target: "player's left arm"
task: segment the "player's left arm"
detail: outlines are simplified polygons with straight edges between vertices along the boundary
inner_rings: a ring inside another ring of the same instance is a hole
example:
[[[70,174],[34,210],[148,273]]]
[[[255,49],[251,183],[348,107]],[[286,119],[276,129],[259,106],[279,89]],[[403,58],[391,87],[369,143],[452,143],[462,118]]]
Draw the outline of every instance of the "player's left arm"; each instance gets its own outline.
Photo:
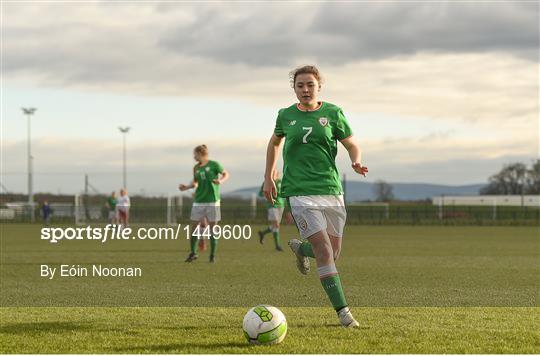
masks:
[[[365,177],[369,169],[365,166],[362,166],[361,161],[361,151],[359,146],[353,135],[348,137],[340,141],[345,148],[347,150],[352,163],[351,165],[355,172],[364,176]]]
[[[220,185],[221,184],[228,180],[230,175],[229,175],[228,171],[225,170],[220,163],[216,162],[217,178],[213,180],[213,183]]]
[[[214,180],[213,182],[216,184],[222,184],[229,179],[230,175],[227,170],[223,170],[221,173],[221,174],[220,178]]]

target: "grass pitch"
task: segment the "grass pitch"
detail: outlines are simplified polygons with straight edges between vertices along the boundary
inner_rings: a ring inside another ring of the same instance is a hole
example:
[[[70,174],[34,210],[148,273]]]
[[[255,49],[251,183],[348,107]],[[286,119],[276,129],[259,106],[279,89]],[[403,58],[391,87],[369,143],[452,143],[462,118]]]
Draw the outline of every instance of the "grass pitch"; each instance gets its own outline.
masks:
[[[394,307],[384,308],[356,308],[355,311],[362,327],[353,331],[336,326],[336,316],[330,308],[316,307],[290,307],[282,308],[289,322],[288,335],[281,344],[270,346],[252,346],[247,344],[242,335],[241,324],[246,308],[229,307],[167,308],[146,307],[142,308],[1,308],[2,326],[0,330],[0,352],[5,353],[247,353],[526,353],[538,353],[540,349],[540,337],[537,328],[540,320],[538,308],[457,308],[453,307],[435,308]]]
[[[297,272],[290,252],[274,252],[270,235],[262,247],[255,238],[248,241],[220,241],[217,265],[208,264],[206,251],[193,265],[182,262],[187,253],[187,241],[129,241],[101,244],[94,241],[74,241],[52,245],[39,240],[39,227],[26,225],[1,225],[2,253],[1,265],[0,352],[5,353],[526,353],[540,353],[538,292],[540,271],[538,227],[465,227],[351,226],[347,228],[342,256],[338,262],[348,300],[361,324],[359,330],[347,330],[337,326],[337,317],[329,306],[315,273],[303,277]],[[289,323],[288,335],[282,344],[269,347],[247,346],[241,331],[242,317],[249,307],[261,303],[273,304],[283,310]],[[140,265],[144,275],[136,279],[94,278],[46,279],[38,276],[41,263]],[[287,226],[283,232],[284,243],[297,233]]]

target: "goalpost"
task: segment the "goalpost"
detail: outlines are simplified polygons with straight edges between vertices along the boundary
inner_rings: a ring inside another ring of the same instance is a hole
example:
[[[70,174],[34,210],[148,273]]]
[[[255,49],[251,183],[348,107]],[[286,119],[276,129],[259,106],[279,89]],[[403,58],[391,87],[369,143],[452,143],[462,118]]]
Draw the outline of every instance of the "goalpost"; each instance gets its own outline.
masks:
[[[180,194],[169,194],[167,198],[167,225],[177,225],[179,220],[182,219],[183,201],[183,196]]]
[[[102,211],[103,205],[101,205],[95,201],[92,202],[85,193],[78,193],[74,195],[73,208],[73,214],[74,220],[76,225],[80,225],[87,224],[91,222],[102,222],[107,220],[102,215]]]
[[[257,210],[257,195],[256,193],[252,193],[251,195],[250,204],[250,217],[252,220],[256,218]]]
[[[86,221],[86,217],[84,213],[84,202],[83,198],[81,194],[75,194],[74,199],[74,210],[73,212],[76,226],[77,225],[82,225]]]

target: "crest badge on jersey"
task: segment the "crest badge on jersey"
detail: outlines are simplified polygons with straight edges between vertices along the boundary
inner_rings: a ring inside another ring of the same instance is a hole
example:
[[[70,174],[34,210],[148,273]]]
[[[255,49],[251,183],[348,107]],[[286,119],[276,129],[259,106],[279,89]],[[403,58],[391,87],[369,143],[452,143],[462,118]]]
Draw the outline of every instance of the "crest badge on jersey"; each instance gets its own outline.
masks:
[[[205,169],[207,173],[210,169],[210,167],[207,167]]]
[[[301,219],[299,223],[299,226],[301,230],[305,231],[307,228],[307,223],[305,219]]]
[[[324,117],[320,117],[322,118],[318,118],[320,119],[318,120],[321,126],[326,127],[328,124],[328,119]]]

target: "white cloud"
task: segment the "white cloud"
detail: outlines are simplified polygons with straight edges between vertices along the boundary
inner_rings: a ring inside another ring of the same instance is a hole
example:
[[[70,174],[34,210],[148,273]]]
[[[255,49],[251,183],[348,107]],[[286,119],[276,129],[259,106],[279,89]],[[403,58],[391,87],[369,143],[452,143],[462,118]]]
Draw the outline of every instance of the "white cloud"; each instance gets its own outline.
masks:
[[[292,99],[287,76],[291,66],[304,60],[320,63],[329,83],[324,90],[328,99],[355,113],[383,113],[396,115],[479,122],[505,130],[510,128],[525,131],[538,117],[538,57],[522,58],[514,48],[538,49],[538,13],[533,5],[516,3],[480,4],[368,4],[259,4],[248,7],[238,4],[147,4],[103,3],[75,4],[71,3],[27,4],[5,4],[4,43],[4,77],[7,82],[24,82],[32,85],[149,95],[170,95],[186,97],[220,97],[262,102],[266,104],[285,103]],[[341,61],[325,60],[325,56],[331,56],[331,47],[350,48],[350,43],[336,41],[336,34],[356,38],[363,43],[374,43]],[[262,56],[254,63],[227,60],[229,50],[239,57]],[[284,63],[267,66],[264,59],[284,55],[291,59]],[[182,48],[173,50],[162,45],[164,41],[174,41]],[[392,44],[383,41],[394,37],[400,40]],[[452,42],[445,51],[439,43]],[[517,47],[516,38],[528,38]],[[388,54],[374,56],[370,52]],[[437,33],[437,40],[428,36]],[[399,51],[404,46],[411,49]]]
[[[490,174],[495,173],[506,160],[520,160],[527,163],[531,158],[527,144],[491,142],[461,141],[443,135],[419,138],[403,138],[361,142],[364,153],[364,163],[370,168],[369,181],[381,178],[396,182],[426,181],[451,184],[476,183],[485,181]],[[32,146],[35,153],[36,190],[56,191],[59,178],[63,182],[60,188],[65,192],[75,192],[79,190],[83,181],[83,175],[87,173],[101,184],[101,189],[106,192],[115,181],[120,182],[122,165],[121,144],[103,140],[50,139],[36,139]],[[163,193],[174,191],[179,182],[190,180],[193,163],[192,148],[200,142],[135,143],[128,146],[128,171],[132,188],[136,191],[144,189],[148,192]],[[264,172],[264,162],[267,142],[263,140],[246,140],[242,142],[231,140],[210,143],[211,159],[219,160],[234,178],[223,189],[227,191],[259,184]],[[26,142],[4,142],[2,156],[4,162],[2,183],[12,190],[25,191],[26,157]],[[345,150],[340,146],[338,157],[339,169],[357,179],[350,170],[350,163]],[[450,162],[461,162],[459,167],[453,167],[457,174],[449,176],[447,172]],[[485,162],[479,167],[474,167],[478,162]]]
[[[494,4],[452,3],[390,4],[256,4],[249,6],[227,3],[183,4],[71,3],[4,3],[3,50],[3,86],[55,87],[75,92],[108,93],[149,96],[235,100],[279,108],[295,99],[288,82],[288,72],[294,65],[312,62],[320,64],[326,79],[321,98],[342,106],[355,123],[374,172],[394,172],[395,167],[428,167],[456,160],[499,164],[504,157],[532,157],[538,154],[539,71],[538,60],[538,4],[507,3]],[[119,166],[119,143],[100,140],[97,133],[95,140],[71,141],[51,136],[35,143],[36,169],[63,172],[111,172]],[[194,137],[192,142],[159,142],[154,139],[130,145],[130,166],[132,170],[169,172],[172,176],[162,186],[171,186],[175,172],[189,172],[192,148],[200,139]],[[241,141],[232,134],[229,141],[214,144],[226,164],[257,181],[266,140]],[[3,141],[5,170],[25,171],[25,158],[23,142]],[[367,130],[374,124],[360,120],[376,120],[380,116],[392,117],[392,124],[373,135]],[[425,170],[409,171],[410,179],[429,176]],[[481,171],[463,173],[468,177],[481,177],[488,168]],[[436,172],[428,174],[432,179],[442,181],[446,178]],[[410,126],[419,126],[411,133],[405,132]]]

